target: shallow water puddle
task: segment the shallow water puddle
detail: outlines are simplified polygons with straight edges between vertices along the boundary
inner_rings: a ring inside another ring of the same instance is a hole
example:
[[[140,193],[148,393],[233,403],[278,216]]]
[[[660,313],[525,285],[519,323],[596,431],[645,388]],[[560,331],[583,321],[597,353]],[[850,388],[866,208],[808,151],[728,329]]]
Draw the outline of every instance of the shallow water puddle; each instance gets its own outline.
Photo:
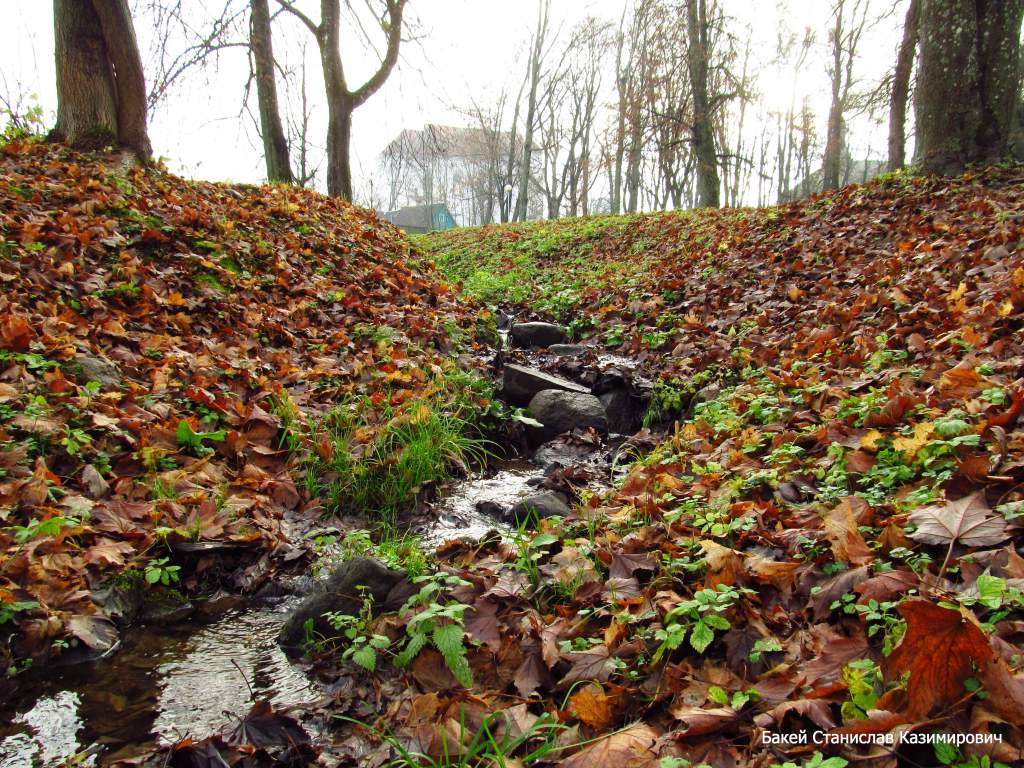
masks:
[[[10,724],[0,724],[0,768],[62,765],[63,759],[92,747],[100,747],[98,763],[135,755],[161,742],[174,742],[188,734],[204,737],[244,715],[251,705],[249,689],[238,668],[242,669],[256,698],[267,698],[280,706],[317,699],[318,691],[300,668],[291,666],[276,644],[276,634],[293,601],[273,607],[262,606],[229,611],[210,624],[142,628],[128,634],[128,645],[109,659],[52,670],[45,679],[25,684],[14,702],[4,702],[4,710],[14,704]],[[0,723],[8,716],[0,714]]]

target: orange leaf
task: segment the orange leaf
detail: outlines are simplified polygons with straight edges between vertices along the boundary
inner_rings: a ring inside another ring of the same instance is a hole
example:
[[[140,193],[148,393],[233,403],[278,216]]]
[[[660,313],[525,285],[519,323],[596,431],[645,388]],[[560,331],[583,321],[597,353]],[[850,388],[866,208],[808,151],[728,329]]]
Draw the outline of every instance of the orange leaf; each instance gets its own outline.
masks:
[[[570,698],[568,709],[574,716],[587,725],[598,730],[604,730],[611,724],[613,713],[609,698],[598,685],[591,684],[581,689]]]

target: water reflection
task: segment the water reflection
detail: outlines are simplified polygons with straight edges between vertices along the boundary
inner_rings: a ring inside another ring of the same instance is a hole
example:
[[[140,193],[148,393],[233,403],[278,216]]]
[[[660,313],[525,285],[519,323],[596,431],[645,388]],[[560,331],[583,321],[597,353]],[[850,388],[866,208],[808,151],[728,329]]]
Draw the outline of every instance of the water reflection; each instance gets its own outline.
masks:
[[[12,700],[0,703],[0,768],[23,768],[57,766],[67,757],[96,746],[100,764],[135,755],[162,742],[173,742],[187,734],[203,737],[231,722],[232,717],[244,715],[250,704],[249,683],[256,698],[268,698],[280,704],[295,704],[315,697],[315,690],[302,671],[291,666],[276,644],[276,633],[291,604],[230,612],[207,626],[152,627],[130,633],[127,647],[109,659],[58,670],[43,680],[21,683]]]

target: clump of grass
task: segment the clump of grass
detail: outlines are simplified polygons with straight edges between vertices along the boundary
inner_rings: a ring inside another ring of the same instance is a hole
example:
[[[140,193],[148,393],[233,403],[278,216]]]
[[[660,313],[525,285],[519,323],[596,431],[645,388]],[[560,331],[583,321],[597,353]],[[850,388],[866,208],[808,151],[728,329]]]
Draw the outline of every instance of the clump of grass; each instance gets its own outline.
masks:
[[[485,441],[476,433],[474,422],[479,410],[479,400],[474,390],[448,381],[430,396],[393,407],[386,402],[375,405],[369,396],[352,397],[333,409],[322,423],[309,425],[314,449],[306,466],[306,486],[311,496],[320,496],[330,512],[338,514],[355,511],[377,515],[386,528],[392,526],[403,511],[410,509],[428,486],[449,478],[454,471],[468,472],[471,466],[482,464],[488,454]]]

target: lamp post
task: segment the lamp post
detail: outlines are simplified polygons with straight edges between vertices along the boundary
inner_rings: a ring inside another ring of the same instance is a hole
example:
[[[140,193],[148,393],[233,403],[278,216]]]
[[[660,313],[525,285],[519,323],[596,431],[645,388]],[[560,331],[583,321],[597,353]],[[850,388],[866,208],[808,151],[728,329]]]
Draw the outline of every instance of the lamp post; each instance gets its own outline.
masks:
[[[512,217],[511,206],[511,200],[513,188],[510,182],[504,186],[505,200],[505,217],[506,221],[510,221]]]

